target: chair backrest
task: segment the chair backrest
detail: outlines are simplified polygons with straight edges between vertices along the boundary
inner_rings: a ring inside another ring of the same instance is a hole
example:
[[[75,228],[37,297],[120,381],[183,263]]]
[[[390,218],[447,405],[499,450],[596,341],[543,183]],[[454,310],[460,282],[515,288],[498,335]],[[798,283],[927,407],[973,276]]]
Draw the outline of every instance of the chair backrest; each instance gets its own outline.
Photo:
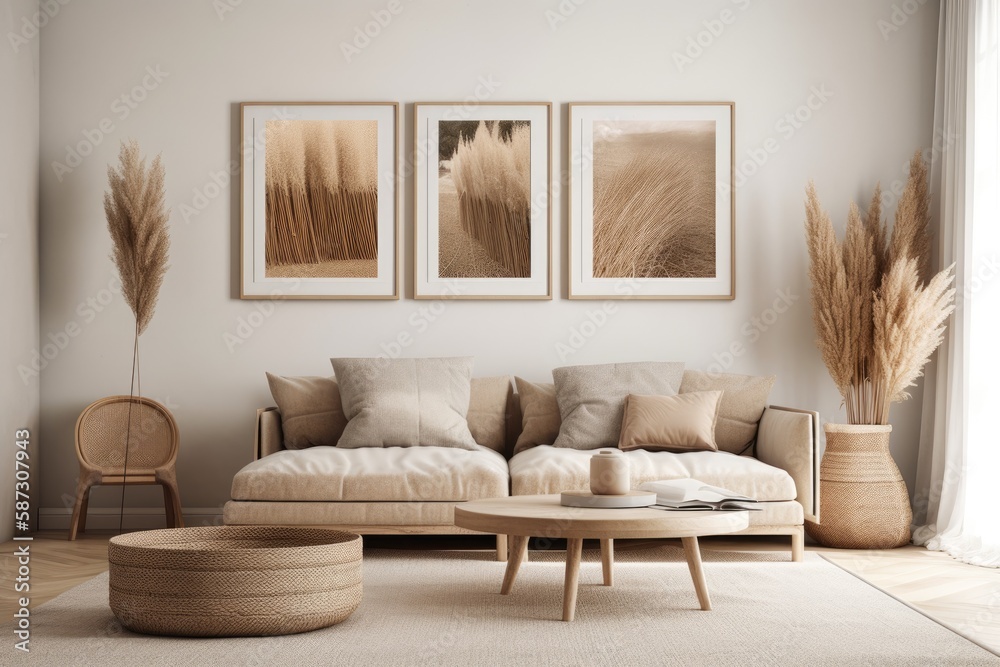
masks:
[[[112,396],[97,400],[85,408],[78,418],[76,426],[76,452],[80,461],[107,474],[122,474],[125,461],[125,442],[128,437],[128,474],[149,474],[156,468],[173,465],[176,459],[179,443],[178,429],[174,418],[162,404],[144,397]]]

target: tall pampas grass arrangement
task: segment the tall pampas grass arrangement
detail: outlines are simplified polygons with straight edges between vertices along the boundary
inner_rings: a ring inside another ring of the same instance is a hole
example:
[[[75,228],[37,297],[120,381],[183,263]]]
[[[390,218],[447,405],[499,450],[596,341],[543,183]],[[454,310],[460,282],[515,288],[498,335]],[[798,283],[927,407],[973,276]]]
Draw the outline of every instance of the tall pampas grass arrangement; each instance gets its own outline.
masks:
[[[112,257],[120,277],[122,293],[134,316],[135,321],[130,398],[141,395],[139,340],[153,317],[163,279],[167,270],[170,240],[168,228],[169,212],[165,207],[164,170],[160,157],[156,157],[148,169],[135,139],[121,144],[118,169],[108,166],[109,189],[104,196],[104,209],[113,246]],[[125,445],[123,476],[127,474],[129,442],[131,438],[132,404],[130,400]],[[123,483],[121,522],[123,518],[125,485]]]
[[[530,167],[530,125],[514,123],[509,139],[502,138],[498,123],[489,124],[480,121],[473,138],[461,140],[452,158],[451,173],[459,198],[460,219],[463,229],[483,246],[491,257],[508,270],[512,277],[529,277],[531,268],[530,245],[530,202],[531,190]]]
[[[908,181],[898,205],[891,236],[881,215],[881,190],[877,187],[865,216],[851,203],[844,240],[839,242],[830,218],[821,207],[814,183],[808,184],[806,202],[806,225],[814,325],[818,334],[817,343],[825,363],[844,400],[849,424],[888,424],[890,404],[910,397],[906,389],[914,385],[928,359],[942,341],[946,320],[954,309],[953,266],[930,276],[929,201],[927,166],[918,150],[911,160]]]

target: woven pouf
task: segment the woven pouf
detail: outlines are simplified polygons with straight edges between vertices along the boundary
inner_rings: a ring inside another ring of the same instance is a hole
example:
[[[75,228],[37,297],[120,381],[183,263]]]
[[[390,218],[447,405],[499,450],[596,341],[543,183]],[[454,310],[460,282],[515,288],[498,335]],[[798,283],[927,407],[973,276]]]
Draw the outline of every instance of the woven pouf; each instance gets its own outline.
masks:
[[[860,425],[826,424],[826,448],[820,467],[820,523],[805,521],[806,532],[823,546],[857,549],[883,549],[900,547],[909,543],[912,514],[907,488],[889,450],[891,425]]]
[[[362,597],[362,540],[359,535],[326,529],[254,526],[228,526],[172,529],[132,533],[112,538],[109,545],[109,606],[125,628],[147,634],[209,637],[274,635],[298,633],[326,627],[344,621],[358,606]]]

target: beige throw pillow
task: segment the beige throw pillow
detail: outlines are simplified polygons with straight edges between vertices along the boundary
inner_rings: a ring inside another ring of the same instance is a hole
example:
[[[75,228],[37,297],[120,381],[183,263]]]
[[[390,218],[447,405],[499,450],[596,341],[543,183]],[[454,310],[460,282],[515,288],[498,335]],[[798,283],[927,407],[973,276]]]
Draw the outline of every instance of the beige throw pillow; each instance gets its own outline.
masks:
[[[679,390],[683,373],[683,362],[640,362],[556,368],[553,372],[556,395],[562,421],[558,436],[553,444],[557,447],[565,447],[588,450],[616,446],[620,436],[625,399],[631,393],[650,395],[674,395]]]
[[[512,391],[512,385],[509,375],[485,378],[471,378],[470,401],[467,417],[469,430],[477,443],[501,453],[506,450],[506,426],[508,401]]]
[[[349,420],[337,447],[348,448],[400,446],[445,446],[476,450],[478,446],[469,429],[467,421],[473,358],[409,359],[363,358],[331,359],[340,388],[344,412]]]
[[[301,449],[321,445],[335,446],[348,422],[342,409],[340,392],[336,381],[332,378],[311,376],[287,377],[266,373],[269,386],[280,415],[285,449]]]
[[[621,450],[643,449],[653,451],[687,452],[692,451],[716,451],[715,430],[722,391],[707,391],[669,396],[653,396],[630,394],[626,399],[621,433],[618,445]]]
[[[743,453],[755,440],[759,421],[767,404],[770,391],[776,379],[775,376],[756,376],[709,373],[692,370],[684,371],[680,394],[700,391],[713,390],[723,391],[715,433],[717,446],[720,450],[735,453]]]
[[[514,446],[514,454],[539,445],[549,445],[555,442],[559,432],[561,421],[554,383],[533,383],[516,376],[515,378],[521,415],[521,432]]]

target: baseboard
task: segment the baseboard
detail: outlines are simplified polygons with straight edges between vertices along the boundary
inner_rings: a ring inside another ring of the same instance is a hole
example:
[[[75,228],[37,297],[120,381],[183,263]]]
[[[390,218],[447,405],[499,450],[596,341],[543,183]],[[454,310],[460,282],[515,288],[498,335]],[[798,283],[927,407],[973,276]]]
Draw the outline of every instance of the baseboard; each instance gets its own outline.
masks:
[[[123,527],[128,530],[148,530],[166,527],[166,519],[163,507],[125,508]],[[51,508],[39,507],[38,530],[69,530],[73,510],[65,508]],[[90,508],[87,514],[86,528],[96,530],[118,530],[120,523],[120,510],[116,508]],[[222,525],[222,510],[219,506],[209,508],[182,508],[185,526]]]

